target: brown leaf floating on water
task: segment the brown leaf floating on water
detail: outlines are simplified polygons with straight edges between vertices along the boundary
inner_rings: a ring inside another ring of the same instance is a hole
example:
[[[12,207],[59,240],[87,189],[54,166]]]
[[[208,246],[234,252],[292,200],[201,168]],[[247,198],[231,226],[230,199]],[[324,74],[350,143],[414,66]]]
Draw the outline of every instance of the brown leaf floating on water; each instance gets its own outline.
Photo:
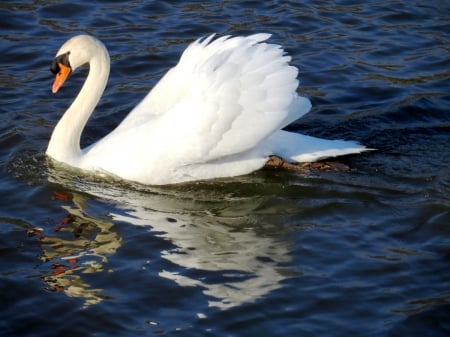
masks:
[[[264,168],[269,169],[281,169],[291,171],[301,172],[305,173],[313,171],[331,171],[350,172],[351,168],[343,163],[337,162],[325,161],[302,163],[292,163],[287,161],[280,157],[276,156],[270,156],[265,165]]]

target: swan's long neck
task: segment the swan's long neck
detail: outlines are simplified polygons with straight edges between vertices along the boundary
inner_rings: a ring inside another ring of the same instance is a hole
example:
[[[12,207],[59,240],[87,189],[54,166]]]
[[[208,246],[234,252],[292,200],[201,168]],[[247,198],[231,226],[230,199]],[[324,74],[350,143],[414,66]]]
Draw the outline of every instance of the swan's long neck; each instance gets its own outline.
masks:
[[[95,48],[91,58],[88,60],[90,68],[87,78],[78,95],[56,126],[52,134],[46,153],[55,160],[76,166],[82,156],[82,152],[80,148],[80,140],[82,132],[89,118],[100,99],[106,86],[109,74],[110,64],[108,52],[105,47],[102,45]]]

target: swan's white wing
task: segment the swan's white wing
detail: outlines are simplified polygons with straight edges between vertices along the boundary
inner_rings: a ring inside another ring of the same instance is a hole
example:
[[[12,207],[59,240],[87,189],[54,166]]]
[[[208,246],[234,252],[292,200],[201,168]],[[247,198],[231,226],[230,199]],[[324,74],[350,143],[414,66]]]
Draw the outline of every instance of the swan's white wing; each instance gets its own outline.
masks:
[[[127,130],[150,123],[158,124],[160,129],[165,131],[164,144],[142,144],[142,146],[166,146],[166,151],[179,158],[186,164],[208,161],[250,150],[274,132],[298,118],[310,109],[309,99],[298,97],[296,90],[298,85],[296,68],[288,64],[290,57],[285,55],[280,46],[263,42],[271,36],[267,34],[258,34],[247,37],[222,37],[212,41],[213,36],[192,43],[185,51],[176,67],[172,68],[138,106],[131,112],[118,129]]]

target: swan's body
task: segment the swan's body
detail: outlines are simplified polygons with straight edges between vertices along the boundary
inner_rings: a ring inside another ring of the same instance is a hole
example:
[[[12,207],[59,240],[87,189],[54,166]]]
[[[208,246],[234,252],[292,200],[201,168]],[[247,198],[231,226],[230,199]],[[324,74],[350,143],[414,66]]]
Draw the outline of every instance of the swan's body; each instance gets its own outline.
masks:
[[[287,160],[300,162],[320,160],[329,157],[361,152],[367,149],[355,142],[321,139],[280,130],[309,111],[311,106],[309,99],[296,95],[298,69],[289,65],[290,57],[285,55],[280,46],[264,42],[271,35],[257,34],[246,37],[224,37],[214,40],[212,35],[203,41],[198,40],[187,47],[180,60],[130,113],[116,129],[99,141],[84,149],[80,149],[81,133],[104,90],[109,74],[109,56],[107,50],[99,40],[86,35],[77,36],[67,41],[58,52],[51,71],[58,73],[52,92],[57,91],[71,71],[86,63],[90,64],[89,74],[78,96],[56,126],[48,146],[46,154],[55,160],[86,171],[106,173],[125,179],[146,184],[165,184],[246,174],[262,168],[270,155],[277,155]]]

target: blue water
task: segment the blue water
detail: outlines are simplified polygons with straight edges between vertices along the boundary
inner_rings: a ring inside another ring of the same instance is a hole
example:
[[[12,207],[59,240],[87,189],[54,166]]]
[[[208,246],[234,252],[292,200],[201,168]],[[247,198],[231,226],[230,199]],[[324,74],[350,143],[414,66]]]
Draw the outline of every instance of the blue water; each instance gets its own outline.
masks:
[[[345,1],[227,1],[215,2],[93,1],[76,3],[65,1],[9,1],[0,3],[1,28],[0,51],[0,169],[0,335],[7,336],[446,336],[450,334],[450,13],[450,4],[445,1],[390,1],[356,3]],[[282,44],[300,71],[300,93],[309,97],[314,107],[308,115],[289,126],[289,130],[326,138],[357,140],[378,151],[339,159],[352,168],[352,172],[315,172],[307,174],[279,171],[260,171],[247,176],[168,187],[147,187],[76,175],[53,168],[47,163],[44,154],[52,129],[76,95],[87,72],[76,73],[57,95],[51,95],[52,74],[48,70],[58,48],[67,38],[82,32],[98,36],[108,48],[113,61],[108,87],[82,138],[85,146],[110,131],[176,61],[189,42],[211,33],[226,34],[273,33],[271,41]]]

